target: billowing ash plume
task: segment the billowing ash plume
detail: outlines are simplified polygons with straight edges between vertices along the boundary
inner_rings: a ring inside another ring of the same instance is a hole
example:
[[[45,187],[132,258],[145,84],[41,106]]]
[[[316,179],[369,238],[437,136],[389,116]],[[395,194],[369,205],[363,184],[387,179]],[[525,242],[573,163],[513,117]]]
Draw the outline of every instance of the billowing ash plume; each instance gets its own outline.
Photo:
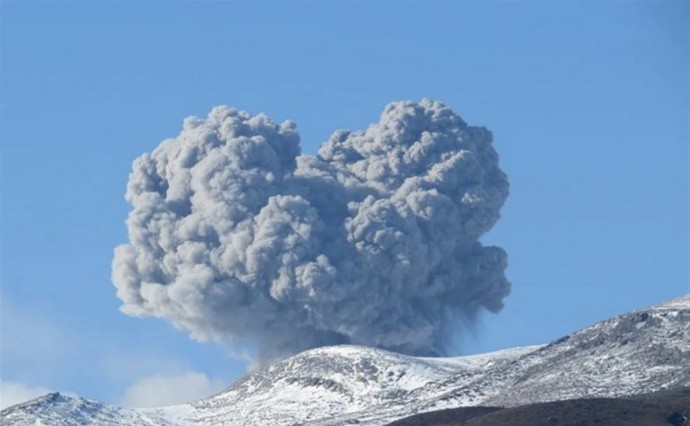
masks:
[[[499,247],[483,247],[477,239],[495,224],[509,188],[487,129],[469,126],[456,114],[439,102],[424,100],[419,103],[400,102],[387,105],[378,122],[362,132],[336,131],[315,155],[300,155],[299,137],[293,122],[275,123],[262,114],[254,116],[228,107],[215,107],[206,119],[187,118],[180,136],[163,141],[152,153],[143,155],[134,162],[125,198],[134,206],[128,220],[129,243],[116,248],[112,276],[125,312],[131,315],[164,317],[199,340],[250,341],[258,343],[260,362],[267,362],[315,346],[344,343],[374,346],[415,355],[444,355],[453,316],[471,317],[481,308],[498,312],[511,287],[505,277],[506,253]]]

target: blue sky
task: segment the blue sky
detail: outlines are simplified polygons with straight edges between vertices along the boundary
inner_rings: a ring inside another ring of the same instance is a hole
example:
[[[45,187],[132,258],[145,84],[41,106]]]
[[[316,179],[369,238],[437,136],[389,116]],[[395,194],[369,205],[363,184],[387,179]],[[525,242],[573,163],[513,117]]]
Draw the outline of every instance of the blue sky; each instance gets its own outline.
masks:
[[[512,190],[498,225],[483,240],[508,250],[513,291],[502,314],[486,316],[479,327],[462,335],[458,355],[545,342],[612,315],[666,300],[690,291],[689,161],[690,111],[688,3],[683,1],[531,2],[155,2],[2,2],[0,31],[1,353],[3,401],[51,388],[113,403],[146,404],[147,389],[167,387],[186,399],[219,389],[244,373],[251,348],[195,343],[162,320],[130,318],[121,313],[109,273],[113,248],[127,239],[124,221],[129,210],[123,196],[132,160],[178,132],[188,115],[205,116],[212,106],[222,104],[297,122],[304,152],[312,153],[336,128],[362,129],[375,120],[389,101],[427,97],[445,102],[471,124],[490,127]]]

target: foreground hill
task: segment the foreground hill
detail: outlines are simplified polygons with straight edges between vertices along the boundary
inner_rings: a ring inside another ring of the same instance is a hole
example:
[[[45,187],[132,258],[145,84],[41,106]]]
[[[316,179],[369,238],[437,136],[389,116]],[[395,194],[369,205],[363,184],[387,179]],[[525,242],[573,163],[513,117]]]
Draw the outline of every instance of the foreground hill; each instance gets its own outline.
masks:
[[[387,426],[477,426],[514,425],[547,426],[587,425],[644,426],[657,426],[661,425],[678,426],[687,425],[690,412],[690,387],[678,390],[660,391],[650,394],[638,395],[626,398],[586,398],[530,404],[510,408],[492,407],[466,407],[423,413],[392,422]]]
[[[664,390],[682,390],[690,385],[690,294],[664,304],[622,315],[596,324],[546,345],[512,349],[476,356],[452,358],[416,358],[370,348],[351,346],[324,347],[304,352],[267,368],[248,374],[226,390],[210,398],[177,406],[148,409],[127,409],[57,394],[52,394],[0,411],[0,425],[42,424],[59,426],[70,425],[289,425],[293,424],[334,425],[358,423],[380,425],[418,413],[450,408],[488,406],[505,407],[581,398],[618,398]]]

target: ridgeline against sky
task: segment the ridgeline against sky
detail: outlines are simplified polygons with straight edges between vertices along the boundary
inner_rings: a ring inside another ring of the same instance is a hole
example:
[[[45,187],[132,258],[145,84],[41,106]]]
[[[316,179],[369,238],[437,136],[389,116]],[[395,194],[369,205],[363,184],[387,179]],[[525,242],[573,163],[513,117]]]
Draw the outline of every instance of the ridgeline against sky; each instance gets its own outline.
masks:
[[[179,137],[163,141],[153,152],[135,159],[125,198],[134,206],[128,218],[129,243],[116,248],[112,276],[125,314],[166,318],[198,340],[251,341],[259,347],[259,364],[317,346],[345,343],[373,346],[416,355],[445,355],[454,316],[473,317],[482,308],[499,312],[511,287],[504,274],[508,259],[502,248],[482,246],[477,240],[495,224],[510,187],[500,167],[489,130],[469,125],[440,102],[426,100],[388,104],[379,121],[362,132],[336,131],[315,156],[300,154],[299,137],[294,122],[275,123],[265,117],[221,106],[213,109],[207,119],[188,118]]]

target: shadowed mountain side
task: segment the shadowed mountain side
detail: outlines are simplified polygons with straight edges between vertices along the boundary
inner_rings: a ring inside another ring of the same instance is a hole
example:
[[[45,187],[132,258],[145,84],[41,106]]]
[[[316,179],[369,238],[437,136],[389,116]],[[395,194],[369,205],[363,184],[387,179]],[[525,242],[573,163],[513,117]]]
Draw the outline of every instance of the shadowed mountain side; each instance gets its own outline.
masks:
[[[388,426],[420,426],[425,425],[452,426],[527,425],[569,426],[582,425],[650,426],[667,425],[679,426],[690,424],[687,419],[690,414],[690,387],[678,390],[657,392],[628,399],[598,398],[577,399],[534,404],[502,409],[497,407],[466,407],[419,414],[390,423]]]
[[[495,412],[505,410],[501,407],[488,407],[480,406],[476,407],[463,407],[452,409],[441,410],[418,414],[392,422],[386,426],[415,426],[438,425],[456,425],[464,424],[468,421],[475,418],[480,418]]]

